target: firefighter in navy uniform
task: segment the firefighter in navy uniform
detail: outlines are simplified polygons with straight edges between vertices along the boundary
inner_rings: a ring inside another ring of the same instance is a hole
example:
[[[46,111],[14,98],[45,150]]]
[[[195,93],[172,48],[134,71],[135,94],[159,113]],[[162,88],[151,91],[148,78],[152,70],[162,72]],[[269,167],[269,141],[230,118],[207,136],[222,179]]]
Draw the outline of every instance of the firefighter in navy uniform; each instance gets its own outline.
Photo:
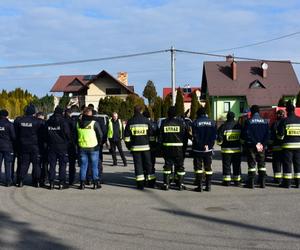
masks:
[[[175,178],[175,182],[180,191],[184,188],[183,182],[185,173],[184,164],[184,142],[188,136],[185,122],[181,119],[176,117],[176,110],[175,106],[171,106],[168,111],[168,119],[164,120],[160,128],[159,143],[161,144],[163,155],[165,161],[164,170],[164,184],[163,189],[168,191],[170,183],[170,176],[172,172],[172,168],[174,164]]]
[[[69,142],[71,139],[71,133],[68,124],[66,120],[63,116],[63,109],[59,107],[56,107],[54,113],[46,123],[47,135],[48,152],[49,170],[49,175],[50,189],[54,189],[54,183],[55,179],[56,171],[55,172],[57,160],[59,164],[59,189],[66,187],[66,167],[68,160],[68,152]]]
[[[156,178],[152,171],[151,153],[150,151],[149,138],[152,134],[150,121],[142,115],[142,107],[138,105],[134,107],[134,116],[130,119],[128,121],[125,128],[124,134],[126,146],[131,152],[133,157],[136,178],[137,188],[143,191],[145,178],[144,173],[146,173],[147,177],[148,186],[154,188],[155,186]]]
[[[17,140],[18,145],[20,149],[20,168],[17,179],[17,183],[19,187],[23,187],[23,182],[28,172],[29,166],[32,162],[33,172],[32,170],[33,177],[32,175],[33,186],[38,187],[40,186],[40,177],[41,173],[40,162],[40,156],[39,145],[41,145],[45,139],[45,122],[35,117],[36,110],[34,106],[30,104],[26,107],[25,112],[25,116],[19,118],[15,120],[15,124]]]
[[[197,112],[197,119],[193,122],[192,126],[193,144],[193,149],[195,178],[195,182],[197,186],[194,190],[198,192],[202,192],[202,186],[203,176],[205,172],[206,189],[205,187],[205,191],[211,191],[211,181],[213,172],[212,169],[212,154],[213,148],[216,138],[217,131],[216,128],[216,123],[207,116],[206,112],[204,107],[200,107]]]
[[[276,116],[277,120],[272,124],[271,129],[271,136],[270,145],[272,152],[272,164],[274,179],[274,183],[279,184],[280,184],[283,176],[282,171],[282,166],[283,162],[282,153],[281,142],[282,141],[277,138],[277,132],[279,124],[280,124],[285,117],[285,113],[284,110],[279,110],[276,112]]]
[[[14,149],[13,151],[15,141],[16,139],[15,130],[13,125],[8,119],[8,115],[9,115],[7,110],[1,110],[0,113],[0,175],[1,173],[1,168],[3,160],[4,160],[5,173],[5,184],[7,187],[11,185],[13,180],[12,179],[12,173],[13,167],[12,167],[14,155]]]
[[[245,121],[244,129],[243,127],[242,132],[242,140],[244,141],[247,153],[248,171],[248,178],[247,182],[246,187],[250,188],[254,188],[254,185],[256,173],[256,162],[257,164],[258,172],[259,176],[258,181],[260,187],[265,188],[266,167],[265,166],[265,150],[267,143],[269,139],[269,127],[268,122],[264,119],[260,117],[259,112],[259,107],[256,105],[252,105],[250,109],[251,113],[251,118]]]
[[[151,120],[150,114],[149,111],[144,111],[143,114],[143,116],[147,118],[150,121],[152,134],[149,138],[150,147],[151,153],[151,159],[153,171],[152,170],[153,174],[155,174],[155,170],[156,156],[158,145],[158,137],[159,131],[158,126],[156,122]]]
[[[240,124],[234,121],[235,114],[232,112],[228,112],[227,117],[227,121],[223,124],[222,124],[218,130],[217,142],[221,147],[222,158],[223,176],[223,186],[229,186],[231,181],[234,181],[235,186],[239,186],[241,179],[241,141],[240,143],[241,128]],[[233,168],[233,175],[231,179],[231,163]]]
[[[282,140],[282,146],[283,168],[283,180],[281,186],[286,188],[290,188],[291,184],[292,177],[292,164],[294,168],[294,176],[295,184],[296,188],[299,188],[300,180],[300,117],[295,115],[295,108],[292,103],[288,102],[286,107],[287,113],[287,117],[279,124],[278,129],[278,138]]]

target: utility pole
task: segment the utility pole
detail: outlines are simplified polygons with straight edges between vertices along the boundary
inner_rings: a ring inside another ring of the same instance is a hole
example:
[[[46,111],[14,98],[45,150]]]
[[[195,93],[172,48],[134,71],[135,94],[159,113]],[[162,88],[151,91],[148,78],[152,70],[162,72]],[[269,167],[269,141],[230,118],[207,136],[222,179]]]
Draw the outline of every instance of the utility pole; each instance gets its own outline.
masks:
[[[175,75],[176,71],[175,66],[175,50],[174,46],[172,46],[170,52],[171,50],[171,77],[172,93],[172,105],[174,106],[176,102],[175,90],[176,86],[176,82]]]

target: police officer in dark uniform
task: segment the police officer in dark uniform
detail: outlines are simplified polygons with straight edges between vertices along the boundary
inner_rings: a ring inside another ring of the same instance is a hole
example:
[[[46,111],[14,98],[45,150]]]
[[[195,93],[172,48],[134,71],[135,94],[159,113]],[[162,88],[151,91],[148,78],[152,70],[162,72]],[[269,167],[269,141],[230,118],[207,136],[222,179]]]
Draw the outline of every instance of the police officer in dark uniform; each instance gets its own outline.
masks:
[[[66,109],[65,112],[64,116],[67,123],[69,127],[70,133],[70,139],[68,145],[68,153],[69,173],[69,185],[73,185],[73,184],[75,180],[76,169],[77,149],[77,132],[76,127],[77,117],[71,117],[72,111],[71,109]]]
[[[269,139],[269,127],[268,122],[264,119],[260,117],[259,112],[259,108],[256,104],[250,107],[251,114],[251,118],[245,121],[245,124],[242,130],[242,139],[245,143],[247,153],[248,169],[248,179],[246,187],[250,188],[254,188],[254,184],[256,173],[256,162],[258,169],[259,177],[258,182],[261,188],[265,188],[265,178],[266,174],[265,159],[265,150],[267,143]]]
[[[23,187],[23,182],[28,172],[29,166],[32,162],[33,172],[32,170],[33,177],[32,175],[33,184],[36,188],[40,186],[40,177],[41,173],[40,164],[40,155],[39,146],[45,138],[45,123],[41,120],[35,117],[36,110],[34,106],[31,104],[26,107],[25,112],[25,116],[19,118],[15,120],[15,126],[16,130],[17,142],[20,148],[20,169],[18,178],[17,183],[19,187]]]
[[[234,121],[235,114],[231,111],[227,113],[227,118],[226,122],[219,127],[217,140],[219,145],[221,145],[222,160],[223,174],[223,186],[229,186],[232,179],[234,182],[235,186],[239,186],[241,178],[241,141],[240,143],[241,128],[240,124]],[[231,179],[231,163],[233,167],[233,175]]]
[[[212,153],[217,131],[216,128],[216,123],[207,116],[206,112],[204,107],[200,107],[197,112],[197,119],[193,122],[192,126],[193,144],[194,166],[195,176],[195,183],[197,184],[197,188],[195,188],[195,191],[202,192],[202,184],[204,173],[205,172],[206,187],[205,190],[207,191],[211,191],[211,181],[213,172],[212,169]]]
[[[160,132],[159,141],[162,147],[163,156],[165,161],[164,170],[164,184],[163,189],[168,191],[170,183],[170,176],[172,172],[172,168],[174,164],[175,170],[175,181],[180,191],[184,188],[183,181],[185,173],[184,164],[184,142],[188,136],[187,132],[188,133],[185,122],[180,118],[176,118],[176,110],[175,106],[171,106],[168,111],[168,119],[164,120],[160,128]]]
[[[14,155],[13,147],[15,142],[16,138],[14,127],[12,123],[8,120],[8,115],[9,115],[7,110],[1,110],[0,113],[0,176],[1,174],[1,168],[3,160],[4,160],[5,173],[5,184],[8,188],[12,183],[12,172],[13,168],[12,167]]]
[[[279,110],[276,112],[277,120],[272,124],[271,129],[271,136],[270,145],[272,153],[272,164],[274,179],[274,183],[279,184],[280,184],[283,176],[282,171],[283,158],[282,155],[281,140],[278,139],[277,136],[278,127],[279,125],[285,117],[285,113],[284,110]]]
[[[149,138],[152,134],[150,121],[142,115],[142,107],[138,105],[134,107],[134,116],[128,120],[124,133],[126,147],[131,151],[133,158],[136,178],[137,188],[143,191],[145,178],[144,173],[146,173],[149,187],[155,187],[156,178],[152,171],[152,166],[151,155],[150,151]]]
[[[47,133],[48,154],[49,168],[49,175],[50,189],[54,189],[54,185],[56,170],[55,172],[57,160],[59,164],[59,190],[66,186],[66,167],[68,160],[68,150],[69,142],[71,139],[71,133],[67,122],[63,116],[63,109],[59,107],[56,107],[54,113],[46,123]]]
[[[40,166],[41,170],[40,185],[42,188],[43,186],[44,188],[48,173],[48,155],[46,141],[40,141],[41,144],[39,145],[40,153]],[[45,123],[46,117],[46,115],[42,112],[38,112],[37,114],[36,112],[36,117],[41,120]]]
[[[295,115],[295,108],[291,102],[288,102],[286,107],[287,113],[287,117],[279,124],[278,129],[278,138],[282,140],[282,146],[283,168],[283,179],[281,187],[290,188],[291,184],[292,177],[292,164],[294,168],[294,175],[295,187],[299,189],[300,179],[300,117]]]

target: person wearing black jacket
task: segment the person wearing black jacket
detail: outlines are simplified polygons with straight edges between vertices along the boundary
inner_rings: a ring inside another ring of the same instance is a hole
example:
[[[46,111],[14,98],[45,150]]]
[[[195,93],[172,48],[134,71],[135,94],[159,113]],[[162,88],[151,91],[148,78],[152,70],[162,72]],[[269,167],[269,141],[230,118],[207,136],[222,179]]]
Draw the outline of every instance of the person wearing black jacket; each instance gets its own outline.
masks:
[[[15,127],[16,131],[17,143],[20,149],[20,167],[19,174],[17,178],[17,185],[22,188],[24,179],[27,175],[30,163],[32,163],[33,170],[32,175],[33,184],[36,188],[40,186],[40,177],[41,173],[40,164],[40,152],[39,145],[41,145],[45,139],[45,123],[41,120],[35,117],[36,110],[34,106],[31,104],[26,107],[25,112],[25,116],[17,118],[15,121]]]
[[[221,148],[222,157],[223,177],[223,186],[229,186],[232,179],[235,185],[239,187],[241,178],[241,141],[240,143],[241,128],[240,124],[234,121],[235,114],[230,111],[227,114],[227,118],[226,122],[219,127],[218,132],[217,141]],[[231,163],[233,167],[233,175],[231,179]]]
[[[15,132],[13,124],[8,120],[8,116],[9,114],[7,110],[1,110],[0,113],[0,175],[1,173],[1,168],[3,160],[4,160],[5,172],[5,185],[9,187],[12,183],[12,167],[14,152],[13,148],[16,138]]]
[[[252,117],[246,121],[243,129],[242,130],[242,140],[244,141],[247,153],[248,169],[248,179],[246,187],[250,188],[254,188],[254,181],[256,173],[256,162],[257,164],[259,176],[258,181],[261,188],[265,188],[265,177],[266,173],[265,160],[265,149],[269,139],[269,126],[267,120],[260,117],[259,112],[259,107],[256,105],[252,105],[250,109]]]
[[[82,118],[78,120],[76,127],[77,129],[77,134],[79,150],[80,162],[79,160],[80,166],[80,189],[85,189],[85,183],[88,165],[90,163],[92,167],[94,187],[94,189],[101,188],[101,185],[99,181],[98,160],[99,162],[99,146],[102,141],[102,132],[100,126],[94,119],[93,114],[93,110],[90,108],[85,108],[83,112]]]
[[[138,105],[134,107],[134,116],[127,122],[124,133],[126,146],[131,152],[133,157],[136,179],[137,188],[143,191],[145,178],[144,174],[146,173],[146,175],[149,187],[155,187],[156,178],[152,171],[151,153],[150,152],[149,138],[152,134],[150,121],[142,115],[142,107]]]
[[[282,172],[283,158],[282,153],[281,140],[277,138],[277,132],[279,125],[283,120],[285,116],[285,114],[284,110],[278,110],[276,113],[276,118],[277,120],[272,124],[271,129],[271,136],[270,145],[272,153],[272,164],[274,180],[274,183],[279,184],[280,184],[283,176]]]
[[[163,189],[168,191],[170,183],[170,176],[172,172],[172,168],[174,164],[175,170],[175,181],[179,190],[184,189],[183,181],[185,173],[184,162],[184,142],[188,136],[188,132],[184,120],[176,117],[176,110],[175,106],[171,106],[168,111],[168,118],[164,120],[160,128],[159,142],[162,147],[163,156],[165,161],[164,170],[164,184]]]
[[[69,143],[71,139],[71,134],[68,123],[63,116],[63,109],[59,107],[55,107],[54,113],[46,123],[47,135],[48,152],[49,170],[49,175],[50,189],[54,189],[54,183],[55,179],[56,171],[55,172],[57,160],[59,164],[59,190],[66,186],[66,165],[68,161],[68,151]]]
[[[282,147],[283,169],[283,179],[281,187],[290,188],[291,184],[292,177],[292,164],[294,168],[294,175],[295,187],[298,188],[300,187],[300,117],[295,115],[295,109],[294,105],[290,102],[288,102],[286,107],[287,113],[287,117],[279,124],[278,129],[278,134],[277,132],[278,138],[283,141],[281,145]]]
[[[193,151],[194,159],[195,183],[199,186],[194,190],[202,193],[202,184],[204,171],[205,169],[206,182],[206,186],[205,191],[211,191],[211,181],[213,172],[212,169],[212,154],[214,143],[216,139],[216,126],[215,122],[207,117],[206,112],[204,107],[200,107],[197,112],[197,118],[192,124],[193,145],[192,147]]]
[[[77,146],[76,142],[77,140],[77,136],[76,123],[78,119],[77,117],[71,117],[72,110],[70,109],[66,109],[64,115],[67,124],[68,124],[70,132],[70,139],[68,143],[68,151],[69,175],[69,185],[73,185],[73,184],[75,180],[76,168],[77,150]]]

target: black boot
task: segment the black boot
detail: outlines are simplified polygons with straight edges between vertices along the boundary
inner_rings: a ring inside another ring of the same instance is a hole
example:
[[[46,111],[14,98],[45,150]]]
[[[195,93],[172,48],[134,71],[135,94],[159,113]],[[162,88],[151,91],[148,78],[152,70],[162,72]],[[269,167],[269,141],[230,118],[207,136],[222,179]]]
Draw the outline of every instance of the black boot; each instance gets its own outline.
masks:
[[[85,189],[85,185],[84,181],[80,181],[80,188],[79,186],[80,190],[84,190]]]
[[[247,182],[245,186],[247,188],[254,189],[254,180],[255,176],[253,175],[249,175],[248,173],[248,178]]]
[[[50,181],[50,190],[54,190],[54,181]]]
[[[241,185],[240,181],[234,181],[234,186],[238,187],[242,186]]]
[[[151,180],[148,180],[148,187],[151,188],[155,188],[156,182],[156,178],[155,178]]]
[[[167,191],[168,189],[169,191],[170,181],[170,174],[165,174],[163,175],[164,181],[164,183],[162,189]]]
[[[184,178],[184,175],[177,175],[177,186],[180,192],[181,191],[185,189],[185,187],[183,182]]]
[[[102,187],[99,180],[95,181],[94,181],[93,185],[93,189],[100,189]]]
[[[206,175],[206,186],[205,191],[206,191],[210,192],[211,190],[211,181],[212,175]]]
[[[300,179],[296,178],[298,179],[295,179],[295,187],[298,188],[299,188],[300,184],[299,186],[300,182],[299,184],[300,180]]]
[[[260,188],[265,188],[265,172],[260,172],[259,175],[259,184]]]
[[[223,181],[222,184],[224,186],[230,186],[230,181]]]
[[[283,179],[281,185],[280,183],[279,187],[286,188],[290,188],[291,184],[291,180],[289,179]]]
[[[203,175],[201,172],[200,174],[196,174],[195,177],[195,182],[197,186],[197,188],[193,189],[197,192],[202,192],[203,188]]]
[[[18,185],[18,187],[22,188],[23,186],[23,180],[19,180]]]
[[[142,190],[144,190],[144,181],[137,181],[137,189]]]

